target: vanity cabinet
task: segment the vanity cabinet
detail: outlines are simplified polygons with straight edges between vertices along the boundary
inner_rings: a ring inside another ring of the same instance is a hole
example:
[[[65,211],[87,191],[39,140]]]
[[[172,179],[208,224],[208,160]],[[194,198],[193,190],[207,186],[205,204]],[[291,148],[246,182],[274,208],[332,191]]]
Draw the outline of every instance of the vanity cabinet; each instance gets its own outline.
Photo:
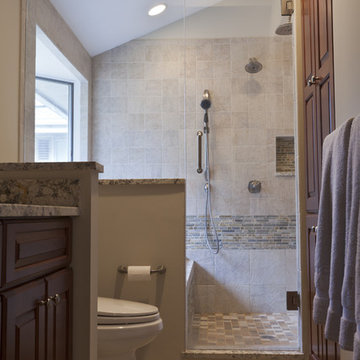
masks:
[[[0,294],[1,316],[1,360],[21,359],[52,360],[71,360],[71,323],[72,273],[69,267],[70,261],[71,220],[67,218],[57,218],[55,219],[19,220],[9,220],[5,219],[1,221],[2,253],[2,265]]]

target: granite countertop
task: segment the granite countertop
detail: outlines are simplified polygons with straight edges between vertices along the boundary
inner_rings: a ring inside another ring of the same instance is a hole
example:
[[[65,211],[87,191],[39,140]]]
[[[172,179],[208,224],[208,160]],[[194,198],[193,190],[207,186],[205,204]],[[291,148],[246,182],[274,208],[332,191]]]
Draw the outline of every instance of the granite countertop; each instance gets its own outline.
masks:
[[[57,206],[39,205],[15,204],[0,204],[0,217],[40,217],[63,216],[79,216],[80,212],[78,207]]]
[[[109,179],[99,180],[99,184],[102,185],[150,185],[157,184],[161,185],[174,184],[185,184],[185,179],[176,178],[172,179],[167,179],[163,178],[165,179]]]
[[[0,172],[7,171],[20,171],[41,170],[57,171],[78,170],[94,170],[98,172],[103,172],[104,169],[102,165],[98,163],[93,161],[87,162],[41,162],[33,163],[35,162],[22,163],[16,162],[18,163],[0,163]]]

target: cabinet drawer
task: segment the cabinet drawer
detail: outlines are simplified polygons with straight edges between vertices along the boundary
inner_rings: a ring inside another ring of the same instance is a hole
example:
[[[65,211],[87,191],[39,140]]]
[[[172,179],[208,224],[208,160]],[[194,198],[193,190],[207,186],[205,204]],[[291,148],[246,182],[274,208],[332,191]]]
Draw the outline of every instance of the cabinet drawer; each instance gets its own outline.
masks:
[[[3,274],[3,285],[5,286],[13,282],[17,283],[22,279],[26,279],[47,273],[52,270],[67,265],[70,261],[71,220],[68,218],[60,218],[58,219],[21,221],[17,220],[9,220],[3,222],[4,230],[4,241],[5,248],[3,269],[5,270]]]

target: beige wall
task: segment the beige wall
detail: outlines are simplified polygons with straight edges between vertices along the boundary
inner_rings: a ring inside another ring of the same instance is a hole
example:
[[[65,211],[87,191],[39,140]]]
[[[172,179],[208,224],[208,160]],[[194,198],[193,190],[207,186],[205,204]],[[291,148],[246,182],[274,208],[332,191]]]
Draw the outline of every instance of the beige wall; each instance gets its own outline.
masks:
[[[360,113],[360,104],[359,100],[360,86],[360,69],[359,65],[360,53],[360,43],[358,39],[360,28],[360,24],[358,19],[360,12],[360,2],[357,0],[333,0],[333,27],[334,43],[335,97],[336,124],[339,125],[348,119],[355,116]]]
[[[67,59],[81,74],[88,82],[89,89],[88,94],[88,117],[87,121],[90,122],[91,116],[91,90],[92,86],[91,79],[91,59],[86,50],[60,15],[49,0],[26,0],[27,4],[26,33],[25,89],[24,96],[25,117],[24,122],[20,124],[20,130],[24,135],[24,161],[34,161],[34,109],[35,87],[36,25],[38,25],[45,34]],[[91,137],[89,133],[88,140],[90,142]],[[88,125],[86,128],[92,129]],[[88,160],[84,158],[81,160]]]
[[[67,25],[48,0],[5,0],[0,2],[0,46],[2,55],[0,59],[0,74],[1,78],[0,93],[0,161],[4,162],[24,160],[24,137],[29,145],[25,150],[25,160],[32,160],[33,156],[33,137],[31,133],[33,129],[33,114],[34,110],[33,99],[33,93],[35,70],[35,23],[38,23],[47,35],[89,82],[89,86],[91,90],[91,58]],[[21,35],[25,28],[25,16],[27,7],[32,12],[32,16],[26,27],[27,31],[26,37]],[[91,117],[91,92],[89,91],[89,122]],[[24,60],[25,56],[25,42],[26,44],[26,65]],[[28,101],[23,97],[27,95]],[[24,83],[26,78],[27,88]]]
[[[360,104],[359,100],[360,86],[360,69],[359,65],[360,51],[360,44],[358,40],[358,35],[360,32],[360,24],[357,17],[360,13],[360,2],[357,0],[333,0],[333,25],[334,47],[334,63],[335,95],[335,105],[336,125],[339,126],[348,119],[357,115],[360,113]],[[352,360],[353,352],[341,351],[341,360]]]
[[[21,0],[5,0],[0,2],[0,47],[1,51],[0,62],[0,79],[1,77],[0,91],[0,162],[13,161],[18,161],[18,129],[19,107],[20,57],[21,12]]]
[[[185,185],[100,185],[99,190],[99,296],[122,298],[156,304],[159,308],[164,324],[164,329],[156,340],[138,354],[140,359],[152,360],[165,359],[177,360],[181,358],[181,353],[184,349],[185,323],[185,272],[184,268],[185,256]],[[152,280],[147,283],[128,283],[125,276],[117,273],[117,268],[119,264],[128,265],[165,265],[167,269],[166,274],[158,276],[152,274]]]

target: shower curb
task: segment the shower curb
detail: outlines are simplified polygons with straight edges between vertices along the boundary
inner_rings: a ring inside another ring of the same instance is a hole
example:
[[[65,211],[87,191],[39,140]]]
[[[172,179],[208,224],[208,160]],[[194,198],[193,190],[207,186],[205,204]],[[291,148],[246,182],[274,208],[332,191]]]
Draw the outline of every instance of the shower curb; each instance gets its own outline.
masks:
[[[186,350],[182,355],[183,359],[196,360],[227,360],[231,359],[252,360],[304,360],[305,358],[304,354],[300,352],[296,351],[258,351],[218,350]]]

